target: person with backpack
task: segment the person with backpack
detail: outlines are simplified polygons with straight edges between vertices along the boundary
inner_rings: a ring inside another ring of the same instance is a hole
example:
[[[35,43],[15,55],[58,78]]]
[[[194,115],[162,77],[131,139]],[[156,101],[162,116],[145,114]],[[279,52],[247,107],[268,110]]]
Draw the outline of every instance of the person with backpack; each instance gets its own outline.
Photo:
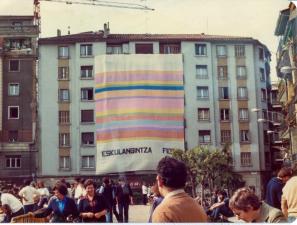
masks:
[[[129,205],[132,204],[133,204],[133,195],[132,190],[130,186],[126,181],[124,178],[119,178],[119,184],[116,189],[116,200],[118,205],[119,213],[119,218],[120,222],[128,223],[129,219],[127,218],[129,218],[128,213],[129,215]]]

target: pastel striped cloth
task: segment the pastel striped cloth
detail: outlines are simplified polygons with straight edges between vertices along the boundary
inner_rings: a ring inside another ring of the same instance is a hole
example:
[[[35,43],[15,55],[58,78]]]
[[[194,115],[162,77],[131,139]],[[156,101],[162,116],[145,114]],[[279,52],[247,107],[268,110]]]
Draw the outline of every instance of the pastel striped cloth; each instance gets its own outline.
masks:
[[[170,141],[184,141],[184,135],[183,119],[184,111],[184,98],[183,75],[182,66],[174,60],[174,57],[165,57],[161,55],[128,55],[111,57],[101,71],[96,71],[96,88],[95,92],[96,106],[96,119],[97,143],[105,143],[117,141],[147,140]]]

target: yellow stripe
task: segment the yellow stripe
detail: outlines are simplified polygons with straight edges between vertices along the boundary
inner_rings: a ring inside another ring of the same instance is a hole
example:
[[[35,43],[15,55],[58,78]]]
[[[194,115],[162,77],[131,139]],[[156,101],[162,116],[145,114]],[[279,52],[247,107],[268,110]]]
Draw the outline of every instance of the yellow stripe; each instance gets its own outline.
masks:
[[[157,86],[170,86],[183,85],[183,82],[181,81],[154,81],[148,80],[150,81],[133,81],[135,82],[127,81],[116,82],[100,83],[96,84],[96,88],[102,88],[114,86],[129,86],[144,85],[148,85],[146,84]]]
[[[185,110],[181,109],[167,109],[169,108],[161,109],[156,109],[146,108],[142,109],[136,108],[130,108],[128,109],[120,109],[114,110],[100,111],[96,112],[96,117],[106,116],[111,114],[116,115],[120,115],[128,113],[134,114],[141,113],[157,113],[174,114],[183,114]]]

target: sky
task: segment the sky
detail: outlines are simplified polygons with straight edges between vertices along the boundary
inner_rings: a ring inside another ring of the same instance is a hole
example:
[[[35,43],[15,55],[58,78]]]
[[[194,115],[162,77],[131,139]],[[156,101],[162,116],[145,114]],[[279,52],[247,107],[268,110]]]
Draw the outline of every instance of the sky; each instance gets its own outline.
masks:
[[[111,33],[184,33],[202,33],[216,35],[226,35],[250,37],[257,39],[268,47],[272,55],[272,60],[271,64],[272,70],[271,74],[274,81],[275,79],[275,54],[278,44],[278,37],[274,36],[274,32],[278,16],[280,10],[287,8],[290,2],[289,0],[114,0],[118,2],[125,2],[141,4],[156,9],[152,11],[113,8],[88,5],[80,5],[41,1],[41,37],[50,37],[56,35],[57,29],[61,29],[63,35],[67,34],[69,29],[71,34],[81,32],[102,30],[104,22],[109,22]],[[0,15],[33,15],[33,0],[0,0]],[[86,0],[78,0],[83,2]]]

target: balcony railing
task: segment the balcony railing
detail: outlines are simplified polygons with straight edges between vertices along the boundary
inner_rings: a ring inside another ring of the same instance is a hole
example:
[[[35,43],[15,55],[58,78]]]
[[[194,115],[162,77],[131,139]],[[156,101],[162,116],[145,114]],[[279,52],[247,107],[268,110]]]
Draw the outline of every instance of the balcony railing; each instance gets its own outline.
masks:
[[[0,26],[0,35],[9,36],[13,36],[30,35],[38,35],[38,26],[34,25],[28,25],[26,26]]]

